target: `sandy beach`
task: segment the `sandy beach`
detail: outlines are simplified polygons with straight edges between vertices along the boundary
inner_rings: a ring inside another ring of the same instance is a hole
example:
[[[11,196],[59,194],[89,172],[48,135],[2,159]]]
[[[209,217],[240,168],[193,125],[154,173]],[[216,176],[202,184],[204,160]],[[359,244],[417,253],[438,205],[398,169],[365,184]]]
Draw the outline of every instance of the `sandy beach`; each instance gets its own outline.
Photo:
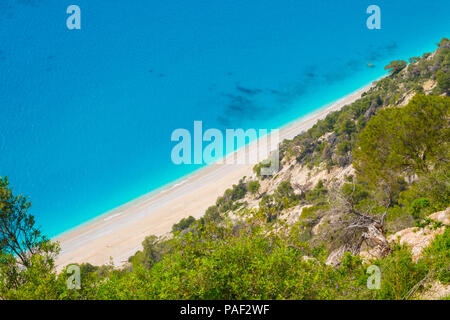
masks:
[[[59,241],[61,245],[61,252],[57,259],[56,263],[59,269],[71,263],[81,263],[86,262],[96,265],[101,265],[109,262],[111,257],[116,266],[121,265],[132,255],[141,248],[141,243],[147,235],[163,235],[170,231],[173,224],[186,217],[191,215],[196,218],[202,216],[207,208],[215,203],[217,197],[243,177],[252,175],[253,164],[220,164],[216,163],[201,169],[169,186],[141,197],[93,220],[83,225],[73,229],[53,239]],[[324,118],[328,113],[338,110],[344,106],[358,99],[364,91],[368,90],[374,84],[370,84],[325,107],[319,109],[280,128],[279,134],[280,142],[284,139],[290,139],[313,126],[320,119]],[[234,152],[237,157],[246,156],[256,145],[252,143],[247,147]]]

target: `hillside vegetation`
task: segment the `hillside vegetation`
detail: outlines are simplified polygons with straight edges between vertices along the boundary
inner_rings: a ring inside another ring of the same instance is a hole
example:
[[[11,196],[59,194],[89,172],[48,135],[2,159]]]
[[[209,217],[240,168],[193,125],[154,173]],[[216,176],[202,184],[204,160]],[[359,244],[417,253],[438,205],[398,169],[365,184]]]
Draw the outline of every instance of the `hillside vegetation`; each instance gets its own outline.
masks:
[[[148,236],[142,244],[142,249],[130,258],[124,267],[81,265],[81,289],[69,290],[66,284],[70,274],[67,268],[57,274],[54,263],[59,244],[50,242],[34,226],[34,218],[26,213],[30,205],[26,198],[14,195],[7,179],[0,179],[0,299],[407,299],[448,298],[450,282],[450,180],[450,128],[449,124],[450,88],[450,40],[443,38],[435,52],[403,61],[394,61],[386,67],[391,73],[380,80],[358,100],[329,115],[305,132],[280,144],[280,170],[275,176],[260,176],[260,169],[264,164],[256,165],[252,177],[244,177],[211,205],[199,220],[189,216],[173,226],[171,235],[164,237]],[[377,266],[381,272],[379,289],[368,288],[372,280],[369,266]],[[425,240],[426,244],[419,248],[416,243]]]

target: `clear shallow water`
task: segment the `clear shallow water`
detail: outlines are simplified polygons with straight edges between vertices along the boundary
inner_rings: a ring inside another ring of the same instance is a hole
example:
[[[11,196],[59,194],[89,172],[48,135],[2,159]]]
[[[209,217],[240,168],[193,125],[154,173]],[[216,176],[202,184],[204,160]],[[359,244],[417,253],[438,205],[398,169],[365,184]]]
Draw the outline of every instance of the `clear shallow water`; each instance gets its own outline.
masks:
[[[52,237],[197,169],[199,166],[175,166],[169,158],[174,143],[170,141],[171,132],[178,127],[192,130],[194,120],[202,120],[204,128],[276,128],[339,98],[385,74],[383,68],[390,60],[414,56],[433,51],[436,43],[450,32],[450,1],[387,0],[375,2],[381,8],[382,30],[366,29],[366,8],[373,2],[357,1],[260,1],[124,1],[0,0],[0,176],[8,176],[16,191],[29,196],[33,202],[32,211],[44,231]],[[74,3],[81,7],[82,30],[69,31],[66,27],[66,7]]]

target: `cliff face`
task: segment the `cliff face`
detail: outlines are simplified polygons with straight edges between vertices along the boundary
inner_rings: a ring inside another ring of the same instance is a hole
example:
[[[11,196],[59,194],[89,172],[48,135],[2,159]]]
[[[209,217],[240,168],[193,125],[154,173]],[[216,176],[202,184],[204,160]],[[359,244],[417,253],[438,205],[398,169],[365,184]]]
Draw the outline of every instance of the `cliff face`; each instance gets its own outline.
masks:
[[[438,234],[442,234],[449,225],[449,209],[429,214],[434,209],[448,206],[448,165],[444,158],[448,156],[448,147],[444,157],[431,164],[427,164],[422,171],[397,174],[397,179],[401,180],[396,191],[388,190],[391,185],[385,188],[361,182],[360,175],[354,167],[353,152],[358,143],[359,137],[369,121],[383,110],[405,109],[417,95],[446,97],[449,91],[437,80],[442,72],[448,73],[450,61],[449,42],[443,41],[438,49],[400,71],[381,80],[359,100],[319,122],[310,130],[280,145],[280,171],[272,177],[260,177],[257,166],[254,174],[240,181],[245,186],[255,181],[259,183],[258,192],[247,193],[236,202],[238,207],[227,212],[233,217],[235,212],[250,209],[265,212],[268,222],[277,220],[292,226],[301,225],[304,230],[302,237],[311,246],[325,246],[329,253],[327,264],[337,266],[346,252],[360,256],[366,261],[387,257],[395,244],[406,245],[411,251],[413,260],[417,262],[424,248],[429,246]],[[435,281],[429,298],[448,295],[448,286]],[[422,130],[448,130],[448,100],[443,100],[447,114],[447,123]],[[412,227],[424,221],[432,221],[439,224],[439,229],[428,226]],[[441,192],[444,200],[429,204],[435,192]],[[433,183],[441,183],[440,190],[431,191]],[[389,193],[388,200],[379,200],[382,192]],[[399,150],[396,157],[401,158],[406,151]],[[422,151],[417,151],[417,157],[425,157]],[[449,141],[445,137],[441,143],[446,145]],[[410,145],[417,141],[403,141]],[[438,182],[433,175],[441,175]],[[414,189],[416,199],[411,198]],[[384,136],[387,141],[394,137]],[[381,166],[390,167],[387,162]],[[414,113],[406,116],[414,118]]]

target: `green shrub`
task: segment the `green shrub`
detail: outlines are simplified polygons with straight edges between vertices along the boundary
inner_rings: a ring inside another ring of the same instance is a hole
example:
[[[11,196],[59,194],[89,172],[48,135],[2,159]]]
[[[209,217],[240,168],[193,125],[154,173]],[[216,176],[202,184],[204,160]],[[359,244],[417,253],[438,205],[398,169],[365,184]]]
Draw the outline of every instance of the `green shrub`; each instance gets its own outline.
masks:
[[[418,198],[420,199],[415,199],[412,203],[409,209],[409,213],[416,219],[424,218],[425,214],[424,212],[430,207],[430,201],[426,198]]]
[[[314,189],[312,189],[306,192],[305,197],[306,201],[310,203],[318,204],[324,201],[327,193],[328,192],[322,180],[319,180],[317,184]]]
[[[254,195],[259,193],[260,184],[259,181],[255,180],[256,181],[250,181],[248,184],[248,189],[250,193]]]
[[[190,227],[196,220],[194,217],[190,216],[189,217],[181,219],[180,221],[172,226],[172,232],[175,232],[182,231]]]

